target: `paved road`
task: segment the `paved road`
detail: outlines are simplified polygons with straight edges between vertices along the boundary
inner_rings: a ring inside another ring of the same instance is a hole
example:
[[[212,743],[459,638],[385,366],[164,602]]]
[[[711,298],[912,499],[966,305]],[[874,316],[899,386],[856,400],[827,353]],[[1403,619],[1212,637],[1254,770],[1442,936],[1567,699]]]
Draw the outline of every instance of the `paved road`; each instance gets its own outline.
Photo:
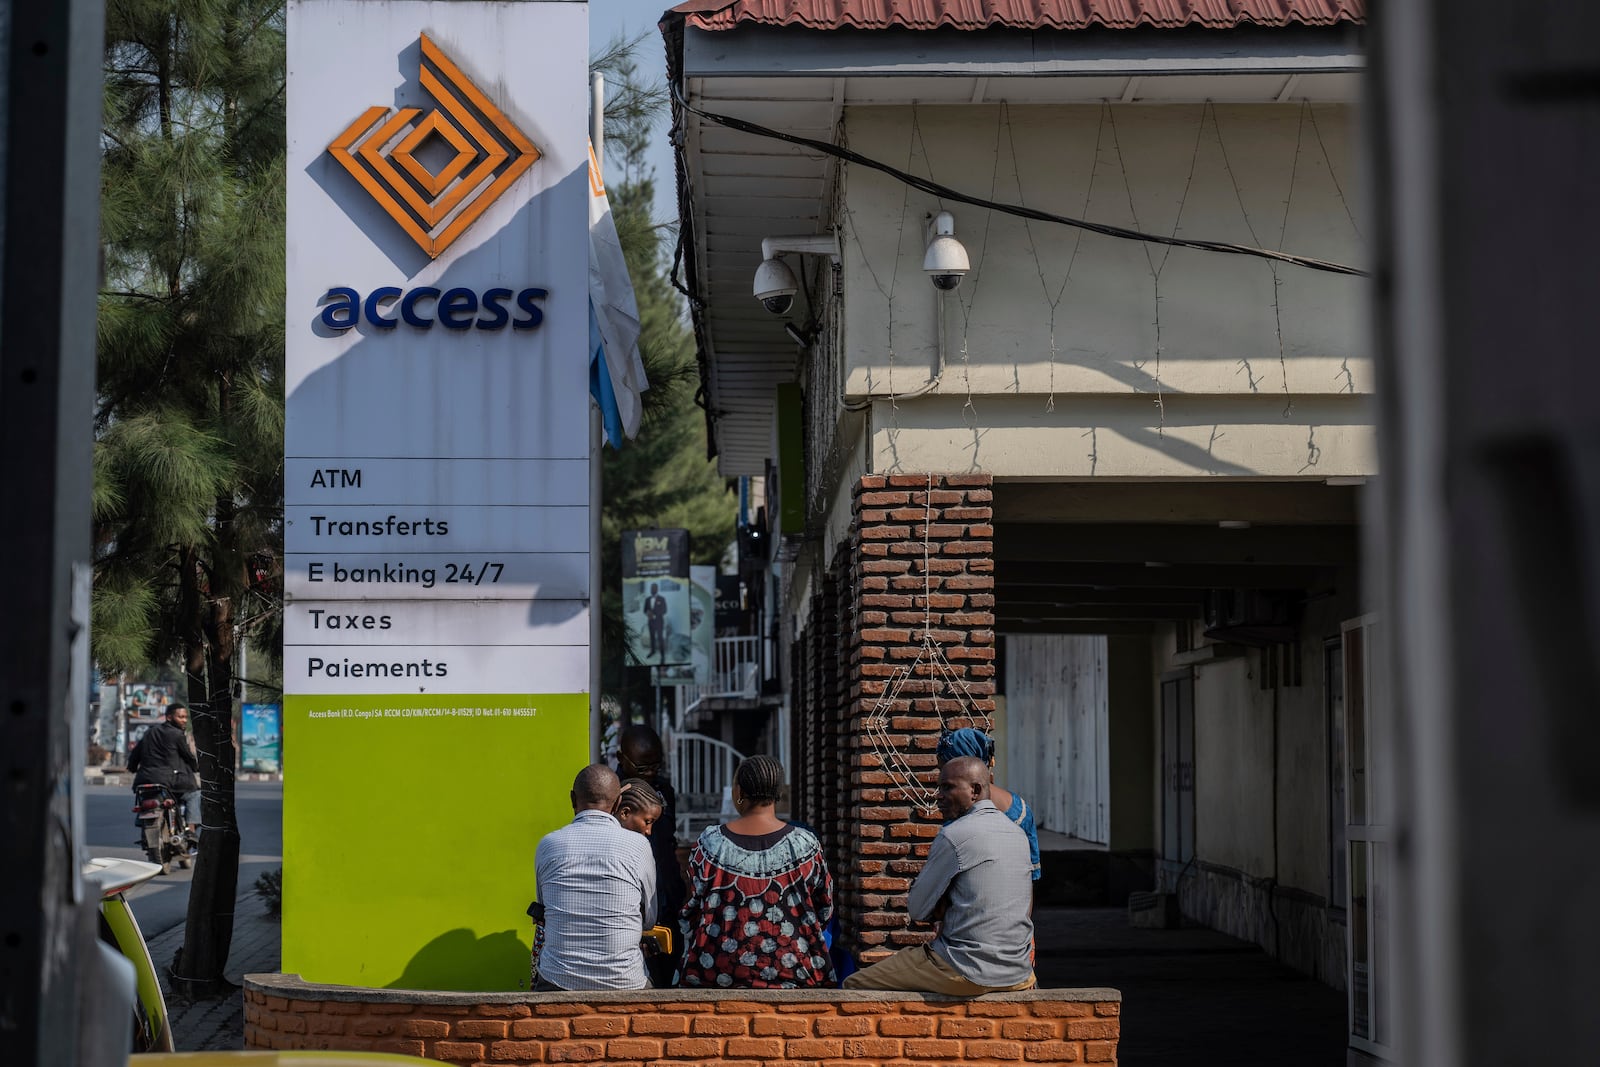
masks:
[[[241,853],[238,886],[240,896],[254,898],[251,890],[258,875],[282,865],[282,838],[281,833],[282,783],[237,783],[236,792],[241,839]],[[130,787],[85,785],[87,835],[90,855],[144,859],[142,848],[137,848]],[[185,921],[192,870],[175,870],[169,875],[158,877],[128,894],[136,917],[147,939],[152,939]]]

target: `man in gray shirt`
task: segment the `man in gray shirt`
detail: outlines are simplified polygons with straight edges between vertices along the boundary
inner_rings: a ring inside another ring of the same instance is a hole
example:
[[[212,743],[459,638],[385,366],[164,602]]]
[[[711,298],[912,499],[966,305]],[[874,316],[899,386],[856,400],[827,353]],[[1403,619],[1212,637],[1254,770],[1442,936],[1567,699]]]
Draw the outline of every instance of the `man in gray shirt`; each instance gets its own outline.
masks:
[[[643,989],[648,986],[640,942],[641,933],[653,925],[656,913],[656,869],[647,837],[622,828],[612,813],[620,791],[619,778],[608,766],[597,764],[586,767],[575,778],[571,798],[575,817],[570,825],[545,836],[536,847],[537,896],[544,907],[545,942],[539,957],[539,990]]]
[[[918,991],[958,996],[1031,988],[1036,983],[1030,959],[1033,938],[1031,862],[1027,836],[989,801],[988,767],[982,760],[963,756],[944,765],[939,778],[938,805],[945,821],[907,898],[910,917],[916,921],[939,920],[939,933],[930,944],[909,947],[846,978],[844,986],[851,989]]]

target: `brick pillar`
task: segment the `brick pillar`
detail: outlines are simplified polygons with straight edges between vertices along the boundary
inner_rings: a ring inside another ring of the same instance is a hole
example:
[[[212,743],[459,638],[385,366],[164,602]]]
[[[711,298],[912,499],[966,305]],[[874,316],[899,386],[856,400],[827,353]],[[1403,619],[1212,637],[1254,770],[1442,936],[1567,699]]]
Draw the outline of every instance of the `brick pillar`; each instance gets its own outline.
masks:
[[[867,962],[928,936],[906,929],[905,894],[941,824],[937,814],[924,815],[887,771],[865,734],[864,723],[887,691],[896,667],[918,661],[926,623],[949,668],[966,682],[969,706],[975,714],[993,715],[995,657],[991,478],[987,475],[933,475],[930,495],[928,475],[865,475],[855,488],[850,601],[855,624],[849,634],[847,722],[842,747],[850,768],[849,812],[841,831],[855,888],[841,909],[846,934]],[[933,665],[924,657],[890,709],[890,741],[930,791],[937,781],[935,749],[942,724],[953,728],[972,723],[961,715],[956,693],[934,676]]]

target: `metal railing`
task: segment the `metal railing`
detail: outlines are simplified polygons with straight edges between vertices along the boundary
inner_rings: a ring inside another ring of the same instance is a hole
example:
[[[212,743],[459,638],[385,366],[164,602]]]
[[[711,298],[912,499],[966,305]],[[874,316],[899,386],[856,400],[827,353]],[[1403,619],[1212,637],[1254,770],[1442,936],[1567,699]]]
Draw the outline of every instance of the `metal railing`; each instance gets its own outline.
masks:
[[[760,636],[755,636],[715,638],[710,674],[705,684],[688,687],[684,697],[686,710],[691,709],[702,700],[710,698],[740,698],[753,700],[759,695],[762,678]]]
[[[745,757],[729,744],[700,734],[686,733],[673,738],[670,774],[677,798],[677,833],[681,843],[692,842],[702,828],[721,820],[725,792],[731,788],[738,763]]]

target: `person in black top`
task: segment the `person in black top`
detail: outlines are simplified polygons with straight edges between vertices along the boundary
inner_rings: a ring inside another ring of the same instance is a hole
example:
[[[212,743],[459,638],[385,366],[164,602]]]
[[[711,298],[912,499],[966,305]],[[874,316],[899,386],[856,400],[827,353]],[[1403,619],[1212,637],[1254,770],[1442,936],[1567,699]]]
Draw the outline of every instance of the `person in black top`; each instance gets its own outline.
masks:
[[[663,771],[664,752],[660,736],[646,724],[631,724],[621,731],[618,742],[618,772],[623,779],[638,778],[650,784],[662,797],[663,807],[650,832],[649,839],[656,866],[658,914],[673,923],[687,895],[687,889],[677,852],[675,791]],[[674,937],[673,953],[651,957],[647,962],[653,985],[658,988],[670,986],[682,949],[681,938]]]
[[[129,754],[128,767],[135,772],[134,786],[159,784],[167,787],[185,812],[184,818],[192,830],[197,830],[199,811],[198,797],[190,798],[197,788],[198,763],[187,736],[188,709],[182,704],[173,704],[167,708],[165,721],[150,728]]]

